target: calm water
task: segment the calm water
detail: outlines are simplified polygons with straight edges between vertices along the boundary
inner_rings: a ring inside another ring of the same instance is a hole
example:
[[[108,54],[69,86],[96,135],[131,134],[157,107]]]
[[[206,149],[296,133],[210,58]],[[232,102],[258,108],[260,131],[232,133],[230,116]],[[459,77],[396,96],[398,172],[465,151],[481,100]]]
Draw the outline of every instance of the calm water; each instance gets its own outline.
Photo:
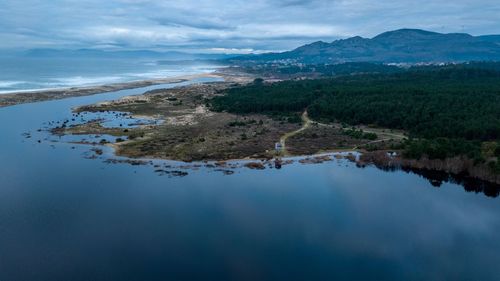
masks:
[[[45,132],[37,132],[46,122],[69,118],[71,107],[143,92],[144,88],[100,95],[16,106],[0,109],[0,262],[0,280],[298,280],[498,280],[500,276],[500,205],[497,198],[488,197],[481,193],[465,192],[462,186],[445,182],[439,189],[420,176],[403,172],[386,172],[370,167],[361,170],[350,163],[334,161],[318,165],[293,164],[278,170],[259,171],[240,169],[230,176],[209,169],[189,170],[189,176],[171,178],[157,175],[150,166],[133,166],[126,164],[106,164],[100,159],[85,159],[90,147],[45,141]],[[33,135],[29,140],[22,135],[28,132]],[[113,157],[108,150],[103,157]]]

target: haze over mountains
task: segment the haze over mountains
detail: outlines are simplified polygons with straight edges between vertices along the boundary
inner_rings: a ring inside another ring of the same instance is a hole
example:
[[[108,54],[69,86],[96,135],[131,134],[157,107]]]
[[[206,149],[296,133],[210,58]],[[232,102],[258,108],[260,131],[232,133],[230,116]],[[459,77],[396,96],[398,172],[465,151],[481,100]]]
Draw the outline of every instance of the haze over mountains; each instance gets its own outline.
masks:
[[[401,29],[383,33],[370,39],[357,36],[351,38],[334,41],[330,43],[320,41],[305,45],[291,51],[280,53],[271,53],[259,55],[243,56],[234,59],[233,61],[253,61],[257,62],[274,61],[288,61],[304,63],[327,63],[360,62],[407,63],[430,62],[453,62],[476,61],[500,61],[500,35],[476,36],[463,33],[455,33],[445,34],[416,29]]]
[[[277,62],[284,62],[314,64],[327,64],[349,62],[409,63],[465,62],[470,61],[500,61],[500,35],[473,36],[465,33],[452,33],[446,34],[416,29],[401,29],[386,32],[371,38],[365,38],[358,36],[334,41],[330,43],[319,41],[299,47],[293,50],[280,53],[271,53],[247,55],[212,53],[199,54],[174,51],[131,50],[109,50],[87,49],[70,50],[66,49],[35,49],[14,53],[15,56],[34,58],[45,58],[58,57],[69,58],[73,57],[86,58],[107,58],[132,59],[140,58],[162,60],[182,60],[193,61],[200,60],[239,63],[250,62],[254,63]],[[4,52],[4,56],[9,54]]]

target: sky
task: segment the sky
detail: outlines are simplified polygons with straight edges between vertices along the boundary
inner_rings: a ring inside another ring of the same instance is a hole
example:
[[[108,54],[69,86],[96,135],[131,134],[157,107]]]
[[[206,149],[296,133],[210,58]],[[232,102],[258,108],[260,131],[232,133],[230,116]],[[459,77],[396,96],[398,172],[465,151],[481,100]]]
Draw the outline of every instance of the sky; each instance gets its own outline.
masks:
[[[104,49],[121,49],[176,50],[192,52],[241,53],[289,50],[307,43],[321,40],[329,42],[338,39],[354,36],[372,37],[385,31],[403,28],[417,28],[440,32],[466,32],[474,35],[500,34],[500,0],[450,0],[446,1],[394,0],[248,0],[177,0],[173,1],[147,0],[0,0],[0,50],[42,48],[69,49],[89,48]]]

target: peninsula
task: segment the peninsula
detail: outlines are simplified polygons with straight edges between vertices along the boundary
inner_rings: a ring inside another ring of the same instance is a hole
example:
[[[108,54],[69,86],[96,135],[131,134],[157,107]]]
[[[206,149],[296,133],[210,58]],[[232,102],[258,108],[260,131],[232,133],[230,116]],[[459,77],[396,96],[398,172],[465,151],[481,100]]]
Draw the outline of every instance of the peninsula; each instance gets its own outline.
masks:
[[[127,112],[133,115],[161,120],[163,122],[125,129],[104,127],[98,120],[74,126],[53,128],[55,134],[108,135],[120,137],[119,142],[111,144],[96,139],[96,142],[113,146],[117,154],[133,158],[153,158],[191,161],[241,159],[267,159],[298,155],[308,155],[336,151],[360,151],[364,153],[358,160],[359,165],[375,164],[384,168],[404,167],[435,170],[464,175],[500,184],[498,156],[500,149],[497,138],[499,130],[498,99],[500,95],[499,72],[469,65],[448,65],[440,67],[417,68],[389,74],[361,74],[309,80],[291,80],[271,83],[260,79],[251,80],[249,76],[237,81],[215,82],[162,90],[154,90],[138,96],[126,97],[116,101],[84,106],[75,109],[75,115],[90,112]],[[474,103],[474,108],[465,106]]]

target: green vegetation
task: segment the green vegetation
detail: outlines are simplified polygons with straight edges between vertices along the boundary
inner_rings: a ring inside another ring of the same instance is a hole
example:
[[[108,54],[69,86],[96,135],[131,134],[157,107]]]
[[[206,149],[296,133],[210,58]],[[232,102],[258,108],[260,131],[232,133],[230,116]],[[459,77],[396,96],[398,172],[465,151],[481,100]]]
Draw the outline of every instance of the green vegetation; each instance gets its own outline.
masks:
[[[311,102],[308,111],[312,118],[331,121],[338,120],[351,124],[374,124],[383,127],[407,130],[412,136],[428,138],[444,137],[453,138],[461,138],[471,140],[491,140],[500,138],[500,73],[483,70],[471,71],[457,70],[444,70],[429,72],[415,72],[385,76],[367,76],[345,79],[337,79],[338,85],[334,84],[319,98]]]
[[[248,120],[247,121],[245,117],[245,120],[241,121],[241,120],[232,121],[228,123],[228,126],[231,127],[242,127],[256,124],[263,125],[263,121],[261,120],[258,121],[253,119]]]
[[[356,130],[355,128],[351,128],[351,129],[342,131],[344,134],[356,139],[364,139],[371,140],[375,140],[379,137],[374,133],[366,133],[361,130]]]
[[[387,74],[402,73],[408,71],[426,71],[452,69],[478,69],[500,71],[500,63],[496,62],[472,62],[458,65],[452,64],[444,66],[415,66],[408,68],[401,67],[379,63],[367,62],[345,62],[347,63],[329,64],[291,64],[275,63],[251,64],[246,66],[242,66],[239,70],[256,75],[264,77],[276,77],[293,79],[301,77],[320,78],[361,74]],[[258,78],[262,83],[262,79]]]
[[[366,73],[395,73],[404,71],[404,69],[395,66],[391,66],[378,63],[360,62],[347,62],[349,63],[333,64],[311,64],[297,65],[275,64],[257,64],[243,67],[243,71],[253,74],[260,75],[266,77],[275,76],[279,76],[291,78],[302,76],[313,76],[320,77],[318,76],[328,77],[333,76]]]
[[[429,139],[409,140],[405,147],[405,156],[409,158],[414,158],[419,159],[425,154],[431,159],[442,159],[459,155],[465,155],[472,159],[480,162],[483,161],[480,149],[480,142],[468,141],[460,139],[437,138],[435,139]]]
[[[324,80],[307,80],[303,81],[289,81],[268,85],[253,84],[243,87],[232,88],[228,90],[224,96],[216,97],[210,101],[212,109],[216,111],[227,111],[235,113],[270,113],[286,115],[304,110],[307,107],[315,100],[321,97],[324,93],[318,90],[314,90],[314,84],[321,84]]]
[[[495,157],[500,157],[500,142],[495,149],[494,154]]]
[[[239,127],[246,126],[247,124],[246,122],[238,121],[230,121],[232,122],[228,123],[228,126],[233,127]]]
[[[277,115],[285,115],[296,114],[307,109],[310,117],[315,120],[326,122],[342,122],[351,125],[367,124],[389,128],[406,130],[411,138],[405,145],[407,157],[418,158],[425,154],[431,158],[444,158],[459,155],[465,155],[482,162],[484,158],[481,153],[481,142],[500,140],[500,64],[490,63],[474,63],[461,65],[450,65],[442,67],[416,67],[400,73],[352,75],[326,79],[285,81],[271,84],[259,83],[229,89],[224,96],[216,97],[209,102],[212,110],[239,113],[261,113]],[[496,148],[494,156],[498,157],[500,148]],[[360,136],[369,139],[377,136]],[[349,132],[356,136],[361,133]]]
[[[498,161],[492,161],[488,163],[489,166],[491,170],[495,172],[496,174],[500,174],[500,161],[496,160]]]

